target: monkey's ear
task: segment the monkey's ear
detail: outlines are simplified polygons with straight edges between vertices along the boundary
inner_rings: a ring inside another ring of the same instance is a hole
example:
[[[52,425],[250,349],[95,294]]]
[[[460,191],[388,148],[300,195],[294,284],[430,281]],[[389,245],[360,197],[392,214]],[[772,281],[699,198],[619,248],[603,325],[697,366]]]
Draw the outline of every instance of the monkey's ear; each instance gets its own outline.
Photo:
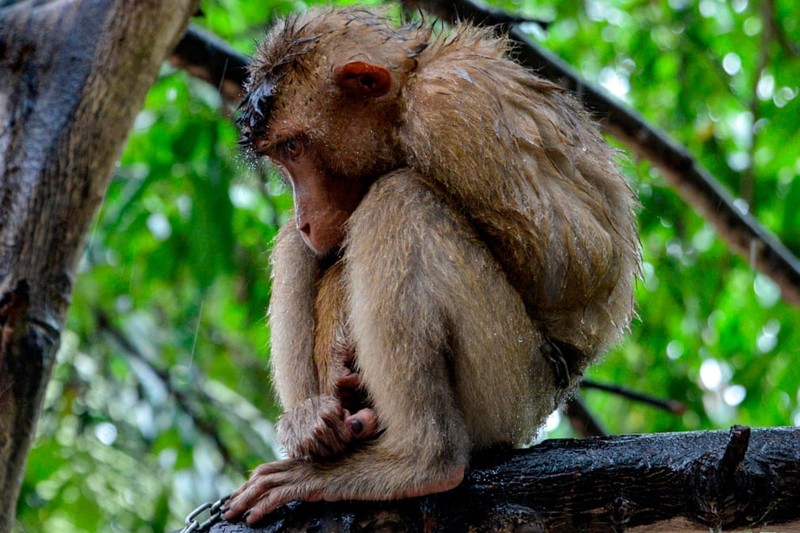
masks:
[[[359,61],[352,61],[334,68],[334,82],[346,93],[355,96],[369,97],[376,98],[384,95],[389,92],[392,82],[392,74],[387,68],[380,65]]]

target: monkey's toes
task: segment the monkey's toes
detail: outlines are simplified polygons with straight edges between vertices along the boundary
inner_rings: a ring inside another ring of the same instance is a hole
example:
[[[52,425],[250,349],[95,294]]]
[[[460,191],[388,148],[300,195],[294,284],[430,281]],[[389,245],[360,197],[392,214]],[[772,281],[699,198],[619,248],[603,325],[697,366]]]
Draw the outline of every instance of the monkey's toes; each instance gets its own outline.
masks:
[[[225,520],[233,522],[239,520],[245,513],[250,506],[241,498],[242,490],[247,486],[245,485],[237,491],[237,493],[233,494],[226,504],[227,509],[224,513]]]

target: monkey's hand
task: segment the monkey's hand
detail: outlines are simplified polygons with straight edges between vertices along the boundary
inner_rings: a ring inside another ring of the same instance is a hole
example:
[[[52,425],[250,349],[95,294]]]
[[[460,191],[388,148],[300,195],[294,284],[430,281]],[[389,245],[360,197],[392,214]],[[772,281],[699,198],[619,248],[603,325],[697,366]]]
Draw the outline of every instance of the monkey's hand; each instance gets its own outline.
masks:
[[[301,404],[291,409],[282,415],[277,427],[278,438],[291,458],[307,460],[312,459],[326,459],[343,454],[350,443],[371,437],[377,432],[378,422],[373,409],[362,409],[352,414],[344,408],[338,399],[328,395],[323,395],[307,399]]]

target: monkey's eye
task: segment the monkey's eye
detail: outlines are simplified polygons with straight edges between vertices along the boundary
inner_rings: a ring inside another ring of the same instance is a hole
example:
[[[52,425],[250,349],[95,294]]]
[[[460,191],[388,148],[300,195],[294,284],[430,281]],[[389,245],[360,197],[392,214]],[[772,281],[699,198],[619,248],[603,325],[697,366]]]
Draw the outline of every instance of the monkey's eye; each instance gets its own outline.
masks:
[[[302,153],[302,142],[297,138],[291,137],[275,145],[275,149],[279,157],[283,159],[287,159],[296,160]]]

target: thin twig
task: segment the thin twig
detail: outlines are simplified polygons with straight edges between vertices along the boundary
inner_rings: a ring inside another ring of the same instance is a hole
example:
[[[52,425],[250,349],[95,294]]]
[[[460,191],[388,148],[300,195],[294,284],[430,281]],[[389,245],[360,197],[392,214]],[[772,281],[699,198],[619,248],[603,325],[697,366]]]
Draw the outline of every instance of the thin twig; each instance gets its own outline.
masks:
[[[590,411],[581,397],[577,394],[569,399],[564,406],[564,412],[568,419],[571,427],[576,434],[584,438],[609,435],[602,425]]]
[[[511,14],[504,11],[480,4],[471,0],[461,0],[458,5],[457,12],[457,19],[465,21],[469,21],[475,24],[490,26],[500,26],[507,29],[516,25],[527,23],[533,23],[546,30],[551,21]],[[429,0],[425,1],[415,0],[399,0],[405,11],[412,13],[416,11],[423,5],[428,13],[441,18],[448,18],[449,12],[452,7],[450,0]]]
[[[765,13],[767,17],[764,21],[765,29],[768,27],[773,31],[781,48],[791,57],[800,57],[800,46],[792,42],[780,22],[775,6],[774,0],[764,0],[763,9],[762,13]]]
[[[685,413],[687,408],[685,404],[675,400],[663,400],[619,386],[599,383],[588,379],[584,379],[581,384],[581,388],[599,390],[611,393],[655,407],[669,412],[678,415]]]

